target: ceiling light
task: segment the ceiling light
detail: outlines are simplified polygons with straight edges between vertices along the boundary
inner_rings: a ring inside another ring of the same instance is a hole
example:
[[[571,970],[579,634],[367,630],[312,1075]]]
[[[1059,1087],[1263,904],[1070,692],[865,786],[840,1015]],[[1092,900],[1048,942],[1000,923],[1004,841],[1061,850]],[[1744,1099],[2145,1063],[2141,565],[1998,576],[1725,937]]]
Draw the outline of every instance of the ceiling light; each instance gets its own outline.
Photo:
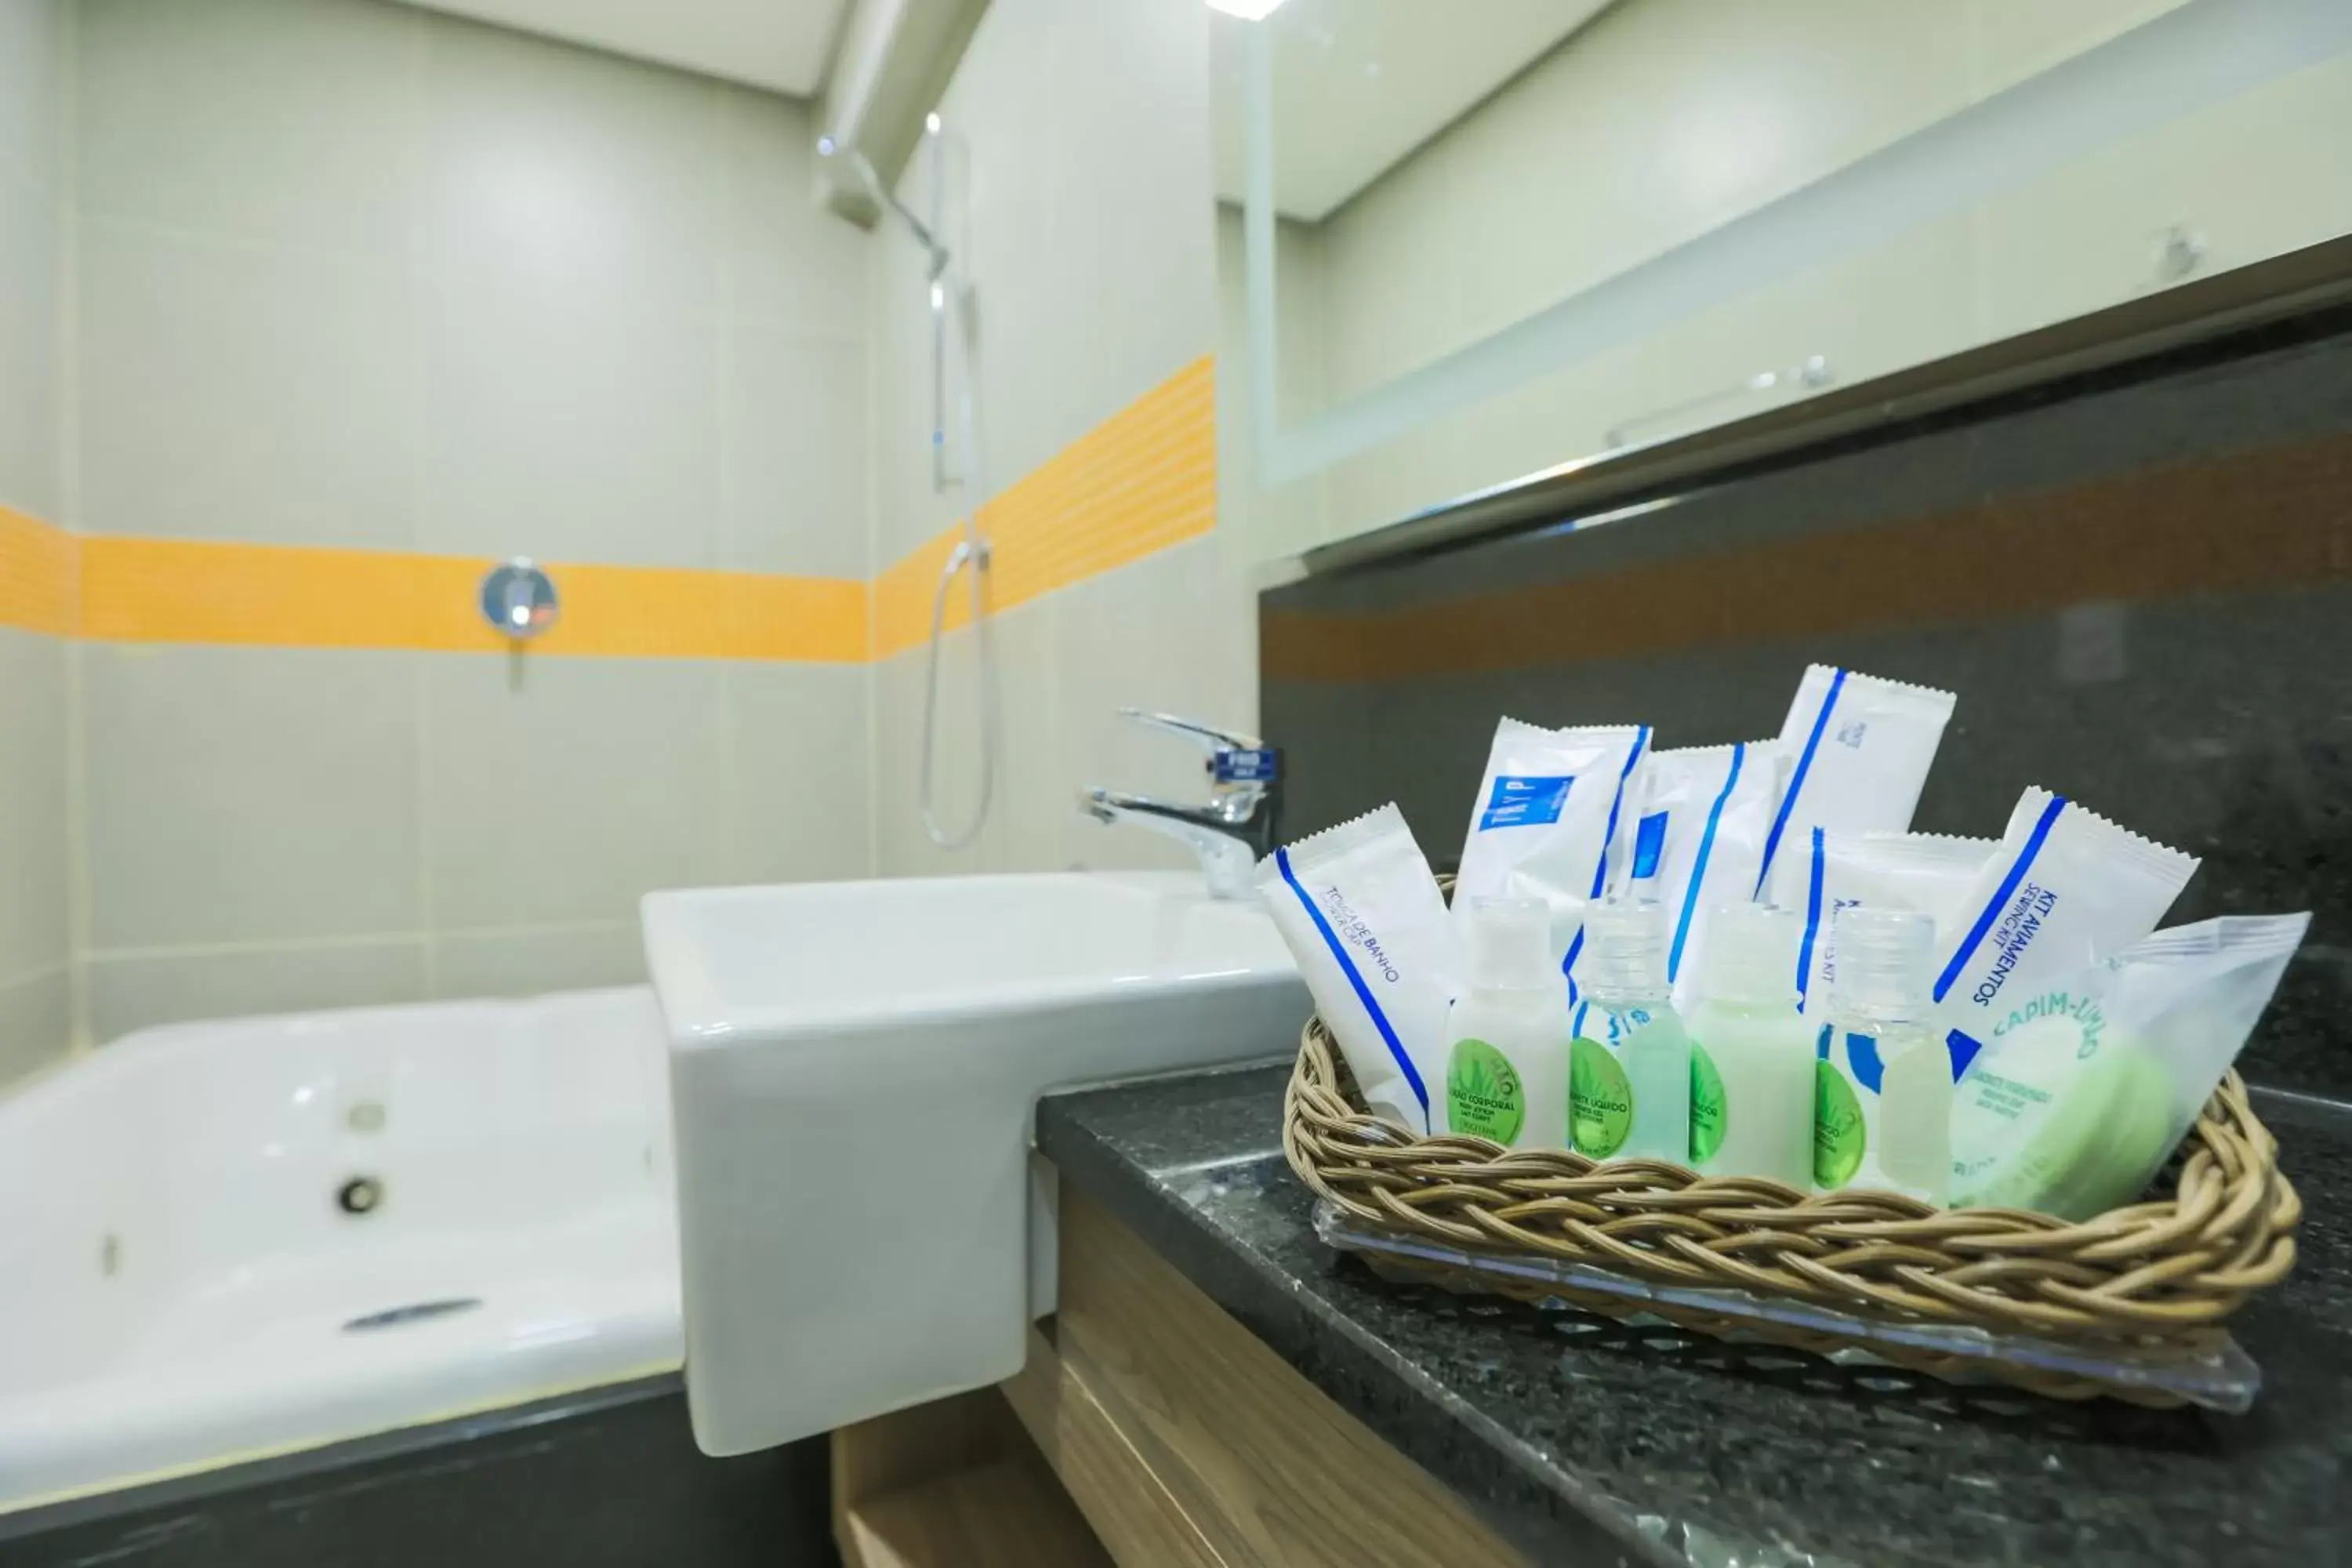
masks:
[[[1282,0],[1206,0],[1211,8],[1244,20],[1255,21],[1262,20],[1282,4]]]

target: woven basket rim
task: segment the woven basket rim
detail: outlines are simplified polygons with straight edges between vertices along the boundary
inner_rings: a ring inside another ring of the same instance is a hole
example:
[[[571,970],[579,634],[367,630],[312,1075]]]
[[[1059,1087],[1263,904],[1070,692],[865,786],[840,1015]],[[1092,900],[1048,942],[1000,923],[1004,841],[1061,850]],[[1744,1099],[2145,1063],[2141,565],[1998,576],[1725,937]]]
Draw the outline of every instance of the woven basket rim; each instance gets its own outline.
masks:
[[[2065,1340],[2203,1341],[2252,1293],[2283,1280],[2294,1265],[2301,1200],[2277,1163],[2275,1140],[2252,1110],[2242,1079],[2231,1068],[2190,1128],[2173,1193],[2077,1223],[2016,1208],[1942,1209],[1895,1193],[1850,1189],[1811,1194],[1763,1178],[1702,1175],[1683,1164],[1652,1160],[1596,1162],[1568,1150],[1514,1150],[1470,1135],[1416,1135],[1362,1109],[1323,1020],[1309,1016],[1286,1094],[1282,1141],[1288,1165],[1310,1190],[1366,1225],[1470,1251],[1591,1264],[1654,1284],[1734,1289],[1824,1305],[1869,1319],[1957,1325]]]

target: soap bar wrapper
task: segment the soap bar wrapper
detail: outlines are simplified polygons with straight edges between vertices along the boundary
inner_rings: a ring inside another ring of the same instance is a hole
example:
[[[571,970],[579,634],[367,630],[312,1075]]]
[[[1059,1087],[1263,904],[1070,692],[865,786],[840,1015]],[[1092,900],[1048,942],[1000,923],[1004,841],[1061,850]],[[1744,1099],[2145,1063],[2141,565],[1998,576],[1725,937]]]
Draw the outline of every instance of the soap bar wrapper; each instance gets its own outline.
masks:
[[[2034,994],[2011,1012],[1955,1089],[1952,1194],[1958,1204],[2032,1209],[2079,1222],[2137,1200],[2168,1159],[2248,1039],[2308,926],[2308,914],[2269,917],[2224,917],[2161,931]]]
[[[1785,908],[1801,909],[1811,829],[1906,831],[1956,700],[1951,693],[1819,664],[1807,668],[1780,735],[1792,756],[1789,783],[1765,847],[1765,868],[1756,891]]]
[[[1810,877],[1801,911],[1806,920],[1800,949],[1798,984],[1802,1012],[1823,1015],[1835,982],[1834,917],[1838,910],[1854,905],[1927,913],[1936,921],[1937,952],[1948,952],[1959,936],[1959,915],[1984,867],[2001,847],[1999,840],[1945,835],[1815,829],[1809,848]]]
[[[1432,1110],[1431,1086],[1444,1086],[1444,1019],[1463,975],[1462,944],[1429,866],[1398,808],[1392,804],[1279,850],[1259,864],[1256,879],[1267,908],[1296,961],[1314,1001],[1373,1113],[1419,1134],[1441,1130]]]
[[[1981,1046],[2012,1020],[2014,1011],[2051,983],[2116,953],[2149,936],[2200,863],[2196,858],[2142,837],[2050,791],[2027,788],[2012,815],[1999,850],[1980,871],[1957,918],[1965,924],[1949,948],[1938,932],[1939,970],[1933,987],[1936,1021],[1948,1034],[1957,1077]]]
[[[1464,921],[1474,900],[1487,897],[1542,899],[1552,910],[1554,958],[1566,968],[1581,942],[1583,908],[1607,890],[1612,866],[1623,863],[1632,836],[1631,779],[1648,747],[1650,732],[1646,726],[1626,725],[1549,730],[1506,717],[1497,726],[1484,779],[1473,806],[1454,889],[1454,918]]]
[[[1762,864],[1763,847],[1786,779],[1789,754],[1777,740],[1651,751],[1638,767],[1633,843],[1612,890],[1628,897],[1654,899],[1667,910],[1671,931],[1667,971],[1678,1007],[1688,1007],[1693,977],[1701,971],[1708,919],[1717,906],[1748,902]]]

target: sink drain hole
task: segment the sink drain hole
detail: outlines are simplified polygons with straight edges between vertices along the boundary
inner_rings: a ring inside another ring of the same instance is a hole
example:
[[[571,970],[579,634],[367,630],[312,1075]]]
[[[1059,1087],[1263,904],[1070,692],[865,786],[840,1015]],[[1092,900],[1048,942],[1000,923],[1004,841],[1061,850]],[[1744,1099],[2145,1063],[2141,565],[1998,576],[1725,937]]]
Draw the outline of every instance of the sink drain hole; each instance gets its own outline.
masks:
[[[336,1191],[335,1203],[340,1211],[347,1215],[359,1216],[370,1214],[381,1205],[385,1192],[382,1182],[373,1176],[355,1176],[343,1183]]]

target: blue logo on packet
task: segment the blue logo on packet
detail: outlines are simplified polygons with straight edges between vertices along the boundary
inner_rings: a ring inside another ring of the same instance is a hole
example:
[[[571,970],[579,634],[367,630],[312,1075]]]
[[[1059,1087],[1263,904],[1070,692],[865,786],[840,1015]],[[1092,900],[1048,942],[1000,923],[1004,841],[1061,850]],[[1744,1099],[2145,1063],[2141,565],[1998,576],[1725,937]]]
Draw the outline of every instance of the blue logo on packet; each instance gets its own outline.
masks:
[[[1670,813],[1662,811],[1643,817],[1638,824],[1631,873],[1632,879],[1640,880],[1654,878],[1657,872]]]
[[[1573,781],[1573,776],[1520,776],[1498,775],[1478,825],[1479,832],[1503,827],[1552,824],[1558,820]]]

